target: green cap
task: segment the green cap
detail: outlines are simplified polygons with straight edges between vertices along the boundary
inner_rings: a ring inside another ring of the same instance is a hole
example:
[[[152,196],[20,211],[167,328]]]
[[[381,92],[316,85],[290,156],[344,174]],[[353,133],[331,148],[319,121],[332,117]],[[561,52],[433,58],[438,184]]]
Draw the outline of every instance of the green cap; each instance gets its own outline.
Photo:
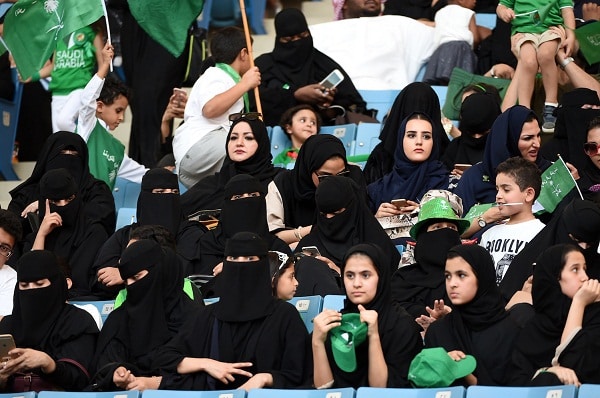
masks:
[[[352,372],[356,370],[357,366],[356,362],[355,347],[361,344],[366,340],[368,327],[366,323],[360,321],[360,314],[356,313],[348,313],[342,315],[341,325],[331,330],[330,333],[331,345],[334,359],[338,367],[345,372]]]
[[[437,221],[450,221],[457,224],[459,236],[470,227],[470,222],[467,220],[457,216],[448,200],[438,197],[430,200],[423,204],[421,207],[417,223],[411,228],[409,233],[412,238],[416,239],[422,227],[426,224],[430,224]]]
[[[427,388],[448,387],[457,379],[464,377],[472,373],[476,367],[476,361],[474,357],[470,355],[459,361],[455,361],[450,357],[445,349],[441,347],[423,349],[412,361],[409,368],[408,379],[417,387]]]

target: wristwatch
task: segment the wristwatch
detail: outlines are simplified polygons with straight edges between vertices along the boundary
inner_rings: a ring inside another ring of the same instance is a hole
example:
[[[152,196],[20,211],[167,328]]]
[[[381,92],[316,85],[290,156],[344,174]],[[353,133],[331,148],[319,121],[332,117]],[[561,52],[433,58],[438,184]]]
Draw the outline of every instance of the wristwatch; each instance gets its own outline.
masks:
[[[487,224],[481,215],[477,219],[478,224],[480,228],[485,228]]]
[[[561,61],[560,62],[560,68],[564,70],[565,68],[569,63],[574,62],[574,61],[573,57],[568,57]]]

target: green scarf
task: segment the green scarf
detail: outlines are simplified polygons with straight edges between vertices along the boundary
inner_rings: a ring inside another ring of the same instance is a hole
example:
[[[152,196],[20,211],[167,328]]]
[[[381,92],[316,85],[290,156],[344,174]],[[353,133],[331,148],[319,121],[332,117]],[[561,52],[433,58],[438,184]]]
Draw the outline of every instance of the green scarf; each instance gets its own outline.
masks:
[[[238,72],[234,69],[228,64],[222,63],[216,63],[216,67],[222,70],[226,73],[234,80],[236,84],[240,82],[241,78]],[[250,107],[249,106],[249,97],[247,92],[243,94],[244,107],[246,112],[249,112]]]

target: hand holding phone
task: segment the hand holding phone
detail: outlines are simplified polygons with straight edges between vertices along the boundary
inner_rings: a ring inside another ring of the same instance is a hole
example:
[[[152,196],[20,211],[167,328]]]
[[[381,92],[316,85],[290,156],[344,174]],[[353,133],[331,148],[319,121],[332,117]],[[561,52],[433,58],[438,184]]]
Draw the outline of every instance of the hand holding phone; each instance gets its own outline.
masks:
[[[12,334],[2,334],[0,337],[0,356],[2,363],[11,359],[11,357],[9,354],[10,351],[16,348],[16,347]]]
[[[302,253],[307,256],[310,256],[314,257],[319,256],[321,255],[317,247],[315,246],[304,246],[306,247],[302,247]]]
[[[336,87],[344,80],[344,75],[337,69],[335,69],[326,77],[319,83],[326,88],[324,89],[330,90]]]
[[[404,207],[410,206],[409,205],[406,199],[394,199],[390,202],[399,210],[400,210]]]

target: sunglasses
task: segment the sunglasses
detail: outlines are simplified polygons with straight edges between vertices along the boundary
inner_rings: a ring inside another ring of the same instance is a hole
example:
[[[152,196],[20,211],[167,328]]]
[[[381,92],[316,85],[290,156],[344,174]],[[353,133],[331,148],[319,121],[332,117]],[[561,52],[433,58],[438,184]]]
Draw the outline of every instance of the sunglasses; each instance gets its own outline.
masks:
[[[328,177],[334,176],[348,176],[350,172],[349,170],[344,170],[336,174],[328,174],[330,173],[322,174],[318,174],[316,171],[315,174],[319,182]]]
[[[595,142],[587,142],[585,143],[584,144],[584,152],[589,156],[595,156],[597,153],[598,155],[598,144]]]
[[[262,120],[262,113],[256,112],[248,112],[246,113],[240,112],[238,113],[234,113],[229,115],[229,118],[228,116],[230,122],[235,122],[241,119],[250,120],[248,121]]]

